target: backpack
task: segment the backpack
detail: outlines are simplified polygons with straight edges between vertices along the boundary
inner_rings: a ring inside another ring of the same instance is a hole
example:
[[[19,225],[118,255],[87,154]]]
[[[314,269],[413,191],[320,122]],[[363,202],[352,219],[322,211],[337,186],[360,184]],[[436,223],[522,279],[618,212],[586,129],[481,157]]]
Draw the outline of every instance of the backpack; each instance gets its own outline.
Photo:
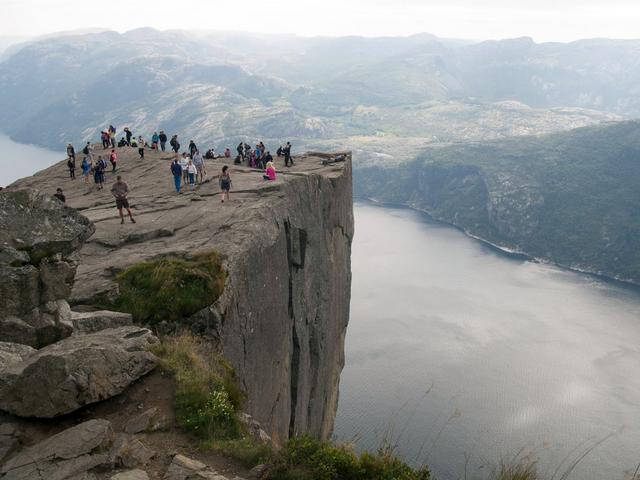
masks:
[[[87,146],[85,146],[83,150],[83,153],[86,155],[90,154],[89,153],[89,147]]]

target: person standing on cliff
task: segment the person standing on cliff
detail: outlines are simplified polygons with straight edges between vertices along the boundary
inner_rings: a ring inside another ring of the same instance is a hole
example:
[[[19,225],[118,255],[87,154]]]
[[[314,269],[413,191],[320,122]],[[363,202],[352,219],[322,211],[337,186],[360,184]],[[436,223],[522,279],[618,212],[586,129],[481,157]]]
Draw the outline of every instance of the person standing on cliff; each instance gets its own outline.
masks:
[[[131,146],[131,143],[132,133],[128,127],[125,127],[124,130],[126,137],[126,142],[128,146]]]
[[[201,184],[204,180],[204,176],[206,175],[204,160],[201,154],[196,150],[192,158],[193,163],[196,168],[196,182]]]
[[[232,183],[230,175],[228,171],[228,166],[226,165],[222,167],[222,172],[220,176],[219,182],[222,193],[222,198],[221,200],[222,204],[225,200],[229,201],[229,193]]]
[[[164,152],[166,147],[167,137],[167,136],[163,130],[160,130],[159,137],[161,151]]]
[[[67,162],[67,166],[69,170],[70,178],[71,179],[75,180],[75,169],[76,167],[75,158],[69,156]]]
[[[142,136],[139,136],[138,139],[137,143],[139,156],[140,156],[140,160],[144,160],[145,144],[145,142]]]
[[[291,156],[291,146],[290,142],[287,142],[286,145],[283,150],[285,165],[287,167],[292,166],[294,165],[293,160]]]
[[[180,164],[180,158],[179,154],[176,154],[176,158],[173,161],[170,168],[174,178],[174,183],[177,193],[181,193],[182,171],[182,167]]]
[[[121,220],[121,224],[124,224],[123,208],[126,208],[127,212],[132,223],[136,223],[131,212],[127,196],[128,196],[129,189],[127,183],[123,181],[121,176],[119,174],[117,177],[117,181],[112,185],[111,192],[114,197],[116,201],[116,208],[118,209]]]
[[[66,151],[67,151],[67,156],[73,158],[74,162],[75,162],[76,157],[75,156],[75,150],[72,144],[70,143],[68,143]]]

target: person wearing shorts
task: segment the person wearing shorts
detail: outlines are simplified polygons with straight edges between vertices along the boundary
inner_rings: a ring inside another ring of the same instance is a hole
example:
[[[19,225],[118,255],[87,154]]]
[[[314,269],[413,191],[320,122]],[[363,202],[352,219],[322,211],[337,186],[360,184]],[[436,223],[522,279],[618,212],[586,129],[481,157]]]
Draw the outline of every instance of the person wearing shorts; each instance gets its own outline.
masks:
[[[221,202],[227,201],[229,200],[229,193],[232,183],[230,175],[228,172],[228,166],[223,166],[219,181],[220,183],[220,187],[222,191],[222,197]]]
[[[117,175],[117,181],[112,185],[111,192],[114,197],[115,197],[117,210],[118,209],[121,220],[121,224],[124,224],[124,220],[123,209],[126,209],[130,219],[132,223],[136,223],[131,212],[127,196],[129,191],[127,183],[123,181],[121,176]]]

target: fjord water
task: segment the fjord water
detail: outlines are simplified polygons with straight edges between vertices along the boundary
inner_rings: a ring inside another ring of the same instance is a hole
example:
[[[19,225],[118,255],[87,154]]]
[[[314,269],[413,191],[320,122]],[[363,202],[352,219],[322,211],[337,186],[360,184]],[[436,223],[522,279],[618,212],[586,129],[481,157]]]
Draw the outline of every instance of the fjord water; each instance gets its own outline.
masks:
[[[5,186],[20,178],[31,175],[36,172],[64,159],[66,155],[65,151],[57,152],[36,146],[17,143],[5,135],[0,133],[0,152],[2,152],[2,159],[0,162],[0,186]]]
[[[360,448],[375,449],[386,441],[397,446],[396,453],[414,464],[429,463],[438,480],[485,478],[492,463],[533,454],[546,478],[560,478],[570,465],[595,445],[568,478],[582,480],[631,478],[640,458],[640,291],[588,276],[507,256],[449,227],[434,222],[416,212],[357,203],[355,208],[356,228],[352,259],[353,277],[351,315],[346,341],[346,365],[341,378],[339,407],[334,436],[341,441],[357,440]]]

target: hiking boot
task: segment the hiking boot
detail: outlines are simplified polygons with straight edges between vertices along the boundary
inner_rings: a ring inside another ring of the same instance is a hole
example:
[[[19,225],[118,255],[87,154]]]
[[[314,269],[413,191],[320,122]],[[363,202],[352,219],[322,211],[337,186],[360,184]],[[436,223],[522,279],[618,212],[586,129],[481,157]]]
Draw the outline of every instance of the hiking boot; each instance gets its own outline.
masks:
[[[124,224],[124,219],[121,219],[121,224]]]
[[[134,218],[132,217],[130,217],[131,222],[135,224],[136,222]]]

